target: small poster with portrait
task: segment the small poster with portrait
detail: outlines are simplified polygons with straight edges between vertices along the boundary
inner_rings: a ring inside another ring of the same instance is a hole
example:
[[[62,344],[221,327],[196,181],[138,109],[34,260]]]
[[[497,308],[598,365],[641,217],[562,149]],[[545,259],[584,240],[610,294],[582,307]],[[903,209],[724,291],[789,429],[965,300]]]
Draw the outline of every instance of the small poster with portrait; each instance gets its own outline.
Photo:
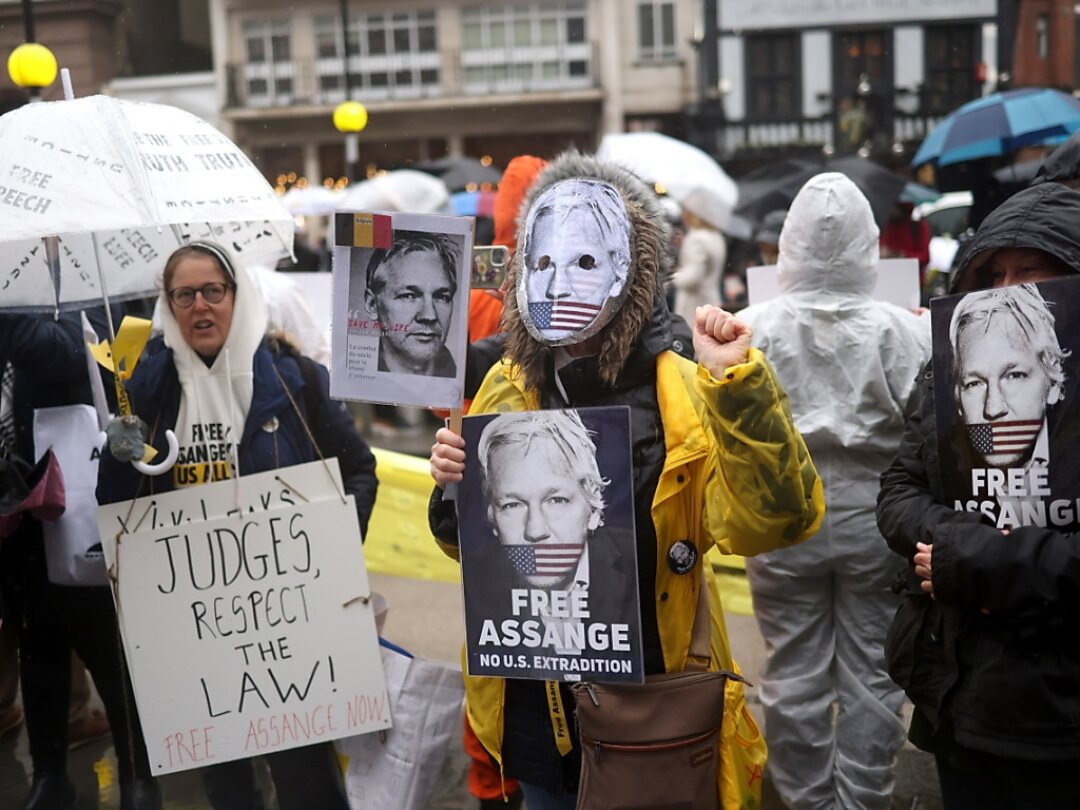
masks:
[[[980,512],[1002,530],[1034,525],[1068,533],[1080,530],[1080,466],[1076,460],[1080,445],[1080,412],[1077,408],[1080,383],[1080,279],[1069,278],[1024,284],[934,299],[931,303],[935,410],[941,478],[947,502],[959,511]]]
[[[642,682],[644,678],[628,407],[605,407],[504,413],[465,417],[461,433],[471,453],[458,492],[457,505],[466,627],[467,667],[469,674],[560,681]]]
[[[402,213],[338,212],[335,216],[333,263],[330,386],[332,398],[443,408],[462,407],[470,276],[474,223],[472,218]]]

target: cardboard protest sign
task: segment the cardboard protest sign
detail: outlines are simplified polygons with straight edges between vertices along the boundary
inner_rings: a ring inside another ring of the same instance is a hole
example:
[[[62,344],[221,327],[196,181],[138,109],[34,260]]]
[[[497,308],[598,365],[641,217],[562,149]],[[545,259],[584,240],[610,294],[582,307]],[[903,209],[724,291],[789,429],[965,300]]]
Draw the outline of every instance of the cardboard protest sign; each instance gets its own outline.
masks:
[[[571,681],[580,680],[641,682],[644,676],[638,585],[628,407],[608,407],[571,410],[523,412],[465,417],[462,434],[470,453],[457,502],[466,624],[467,667],[470,674]]]
[[[1042,526],[1069,533],[1080,529],[1080,467],[1077,463],[1077,391],[1080,374],[1080,282],[1073,278],[1035,284],[1026,284],[935,299],[931,302],[935,409],[941,477],[946,499],[958,511],[981,512],[1003,530],[1026,526]]]
[[[472,218],[396,213],[337,213],[335,221],[330,391],[333,398],[450,408],[462,407],[473,226]]]
[[[107,507],[99,518],[110,538],[110,561],[118,575],[116,590],[119,621],[150,761],[156,773],[167,773],[389,728],[390,716],[359,529],[353,497],[341,498],[323,471],[302,481],[291,467],[254,476],[171,493],[158,505],[153,498],[141,499],[129,515]],[[114,526],[120,518],[133,527],[132,515],[140,515],[141,530],[118,535]],[[237,486],[246,482],[248,500],[236,500]],[[278,479],[297,482],[296,488],[277,488]],[[230,489],[233,509],[222,509]]]
[[[140,531],[149,531],[207,521],[216,518],[289,507],[311,501],[338,498],[343,487],[337,458],[331,457],[324,462],[315,461],[219,482],[98,506],[97,521],[107,565],[111,568],[116,564],[116,543],[118,535]]]
[[[877,277],[871,297],[910,310],[918,307],[920,300],[919,262],[915,259],[882,259],[877,264]],[[781,293],[778,271],[775,265],[747,267],[748,301],[752,305],[777,298]]]

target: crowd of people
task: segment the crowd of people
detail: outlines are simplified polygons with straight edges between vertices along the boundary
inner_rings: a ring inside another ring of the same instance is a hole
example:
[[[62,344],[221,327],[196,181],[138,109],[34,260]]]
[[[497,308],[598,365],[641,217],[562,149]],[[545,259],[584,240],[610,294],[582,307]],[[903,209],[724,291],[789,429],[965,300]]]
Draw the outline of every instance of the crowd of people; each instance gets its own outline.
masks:
[[[462,261],[451,241],[404,230],[354,272],[365,279],[364,303],[375,322],[409,324],[379,339],[379,371],[462,379],[471,414],[497,414],[474,447],[448,425],[437,430],[431,452],[430,530],[443,552],[462,558],[464,519],[451,494],[477,464],[494,542],[489,579],[598,597],[615,577],[634,586],[644,676],[678,673],[698,658],[691,635],[702,604],[709,620],[707,670],[739,673],[708,553],[745,555],[754,612],[768,651],[758,688],[766,725],[758,730],[740,677],[728,680],[709,807],[759,808],[762,766],[789,810],[890,808],[897,754],[906,739],[934,756],[946,809],[1052,810],[1080,806],[1080,636],[1075,608],[1080,574],[1072,520],[1008,520],[1003,500],[967,507],[956,486],[996,480],[997,495],[1025,480],[1022,514],[1038,514],[1033,498],[1077,502],[1072,413],[1076,383],[1069,371],[1071,315],[1044,284],[1080,273],[1080,200],[1069,143],[1035,181],[988,215],[957,257],[951,291],[968,294],[942,317],[903,309],[872,297],[883,241],[865,194],[843,174],[824,172],[805,182],[788,210],[769,213],[755,230],[763,264],[776,264],[780,297],[744,308],[746,291],[729,277],[725,234],[687,205],[680,244],[653,189],[630,171],[577,152],[511,162],[496,205],[495,238],[512,252],[502,290],[472,293],[463,369],[446,346]],[[324,349],[302,347],[264,300],[265,282],[218,243],[198,241],[176,250],[163,265],[157,312],[162,334],[150,340],[125,388],[133,412],[150,428],[145,442],[166,454],[166,430],[174,433],[184,459],[213,434],[222,464],[186,461],[172,475],[148,477],[107,446],[98,465],[97,501],[105,504],[335,456],[364,532],[378,492],[375,458],[349,412],[330,396]],[[34,773],[24,810],[67,808],[76,801],[65,758],[82,704],[73,650],[93,677],[114,738],[123,810],[154,810],[164,802],[147,755],[107,581],[57,582],[46,536],[55,514],[16,509],[5,492],[0,555],[0,733],[25,721]],[[578,807],[582,763],[568,683],[466,673],[465,745],[471,756],[470,788],[483,808],[524,801],[529,810]],[[0,365],[6,379],[0,423],[4,481],[40,479],[35,410],[92,403],[81,322],[66,316],[0,315]],[[349,807],[333,746],[322,742],[266,755],[280,809]],[[620,405],[629,413],[629,521],[613,521],[610,480],[601,473],[595,441],[575,409]],[[214,810],[261,810],[264,804],[251,759],[203,767],[205,794]],[[613,564],[614,526],[626,526],[632,564]],[[553,549],[563,555],[541,574],[521,549]],[[12,694],[13,642],[18,645],[22,715]],[[902,721],[905,695],[915,709],[909,730]]]

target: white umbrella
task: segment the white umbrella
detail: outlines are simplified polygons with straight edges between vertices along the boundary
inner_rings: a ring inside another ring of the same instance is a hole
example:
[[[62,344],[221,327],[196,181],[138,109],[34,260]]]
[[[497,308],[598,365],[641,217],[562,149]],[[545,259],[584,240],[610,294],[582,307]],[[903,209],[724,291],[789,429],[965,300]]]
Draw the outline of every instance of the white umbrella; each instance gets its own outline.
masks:
[[[194,238],[213,234],[239,254],[264,252],[266,244],[291,253],[293,220],[261,173],[230,140],[205,121],[177,108],[97,96],[74,100],[67,71],[63,72],[66,100],[28,105],[0,117],[0,309],[75,308],[104,300],[108,317],[111,288],[115,286],[122,297],[153,293],[160,268],[171,247]],[[175,436],[168,430],[169,458],[155,466],[134,462],[142,471],[157,475],[172,466],[177,449]],[[115,340],[115,330],[109,316],[110,336]]]
[[[424,172],[406,169],[392,171],[349,187],[338,202],[337,210],[354,211],[385,211],[430,214],[437,213],[453,214],[449,192],[443,181]]]
[[[0,309],[6,312],[35,313],[77,309],[100,304],[103,299],[99,274],[106,278],[109,301],[119,302],[156,293],[155,285],[167,258],[176,248],[193,240],[210,240],[227,246],[235,257],[248,264],[273,264],[291,252],[291,243],[284,243],[279,230],[270,222],[232,222],[228,223],[183,223],[161,228],[136,228],[90,233],[70,234],[52,239],[31,239],[0,243]],[[52,243],[57,248],[56,277],[51,270],[46,254]]]
[[[338,207],[344,192],[327,188],[321,185],[302,187],[291,187],[281,198],[281,202],[293,215],[310,216],[332,214]]]
[[[203,230],[225,226],[246,228],[248,233],[229,245],[243,255],[243,245],[274,243],[277,252],[291,252],[294,221],[260,172],[234,143],[202,119],[173,107],[95,96],[86,98],[30,104],[0,117],[0,309],[77,308],[110,296],[115,288],[119,298],[152,293],[165,256],[183,241],[194,222]],[[34,261],[48,261],[46,278],[53,290],[43,285],[40,272],[28,272]],[[109,252],[122,249],[133,256],[130,261]],[[46,240],[40,251],[30,240]],[[36,257],[50,252],[51,260]]]
[[[648,182],[661,185],[671,197],[705,221],[717,228],[727,230],[732,222],[732,215],[738,199],[738,190],[734,181],[714,159],[696,147],[653,131],[604,135],[596,154],[598,159],[623,166]]]

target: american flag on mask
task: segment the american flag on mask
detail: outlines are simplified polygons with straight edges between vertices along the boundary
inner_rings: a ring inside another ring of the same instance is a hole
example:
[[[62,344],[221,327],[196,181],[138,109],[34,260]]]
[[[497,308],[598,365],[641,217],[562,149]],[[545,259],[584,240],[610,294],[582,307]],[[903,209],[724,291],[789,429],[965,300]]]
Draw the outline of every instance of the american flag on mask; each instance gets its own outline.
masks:
[[[601,310],[602,306],[566,300],[529,302],[529,313],[532,321],[538,329],[552,329],[574,331],[582,329],[593,322]]]
[[[509,545],[505,547],[510,560],[518,572],[523,575],[546,576],[564,576],[576,567],[584,549],[584,543],[574,544]]]
[[[1022,420],[974,424],[967,426],[972,446],[983,455],[989,455],[1001,453],[1012,453],[1026,450],[1036,439],[1041,429],[1043,421],[1039,420]]]

